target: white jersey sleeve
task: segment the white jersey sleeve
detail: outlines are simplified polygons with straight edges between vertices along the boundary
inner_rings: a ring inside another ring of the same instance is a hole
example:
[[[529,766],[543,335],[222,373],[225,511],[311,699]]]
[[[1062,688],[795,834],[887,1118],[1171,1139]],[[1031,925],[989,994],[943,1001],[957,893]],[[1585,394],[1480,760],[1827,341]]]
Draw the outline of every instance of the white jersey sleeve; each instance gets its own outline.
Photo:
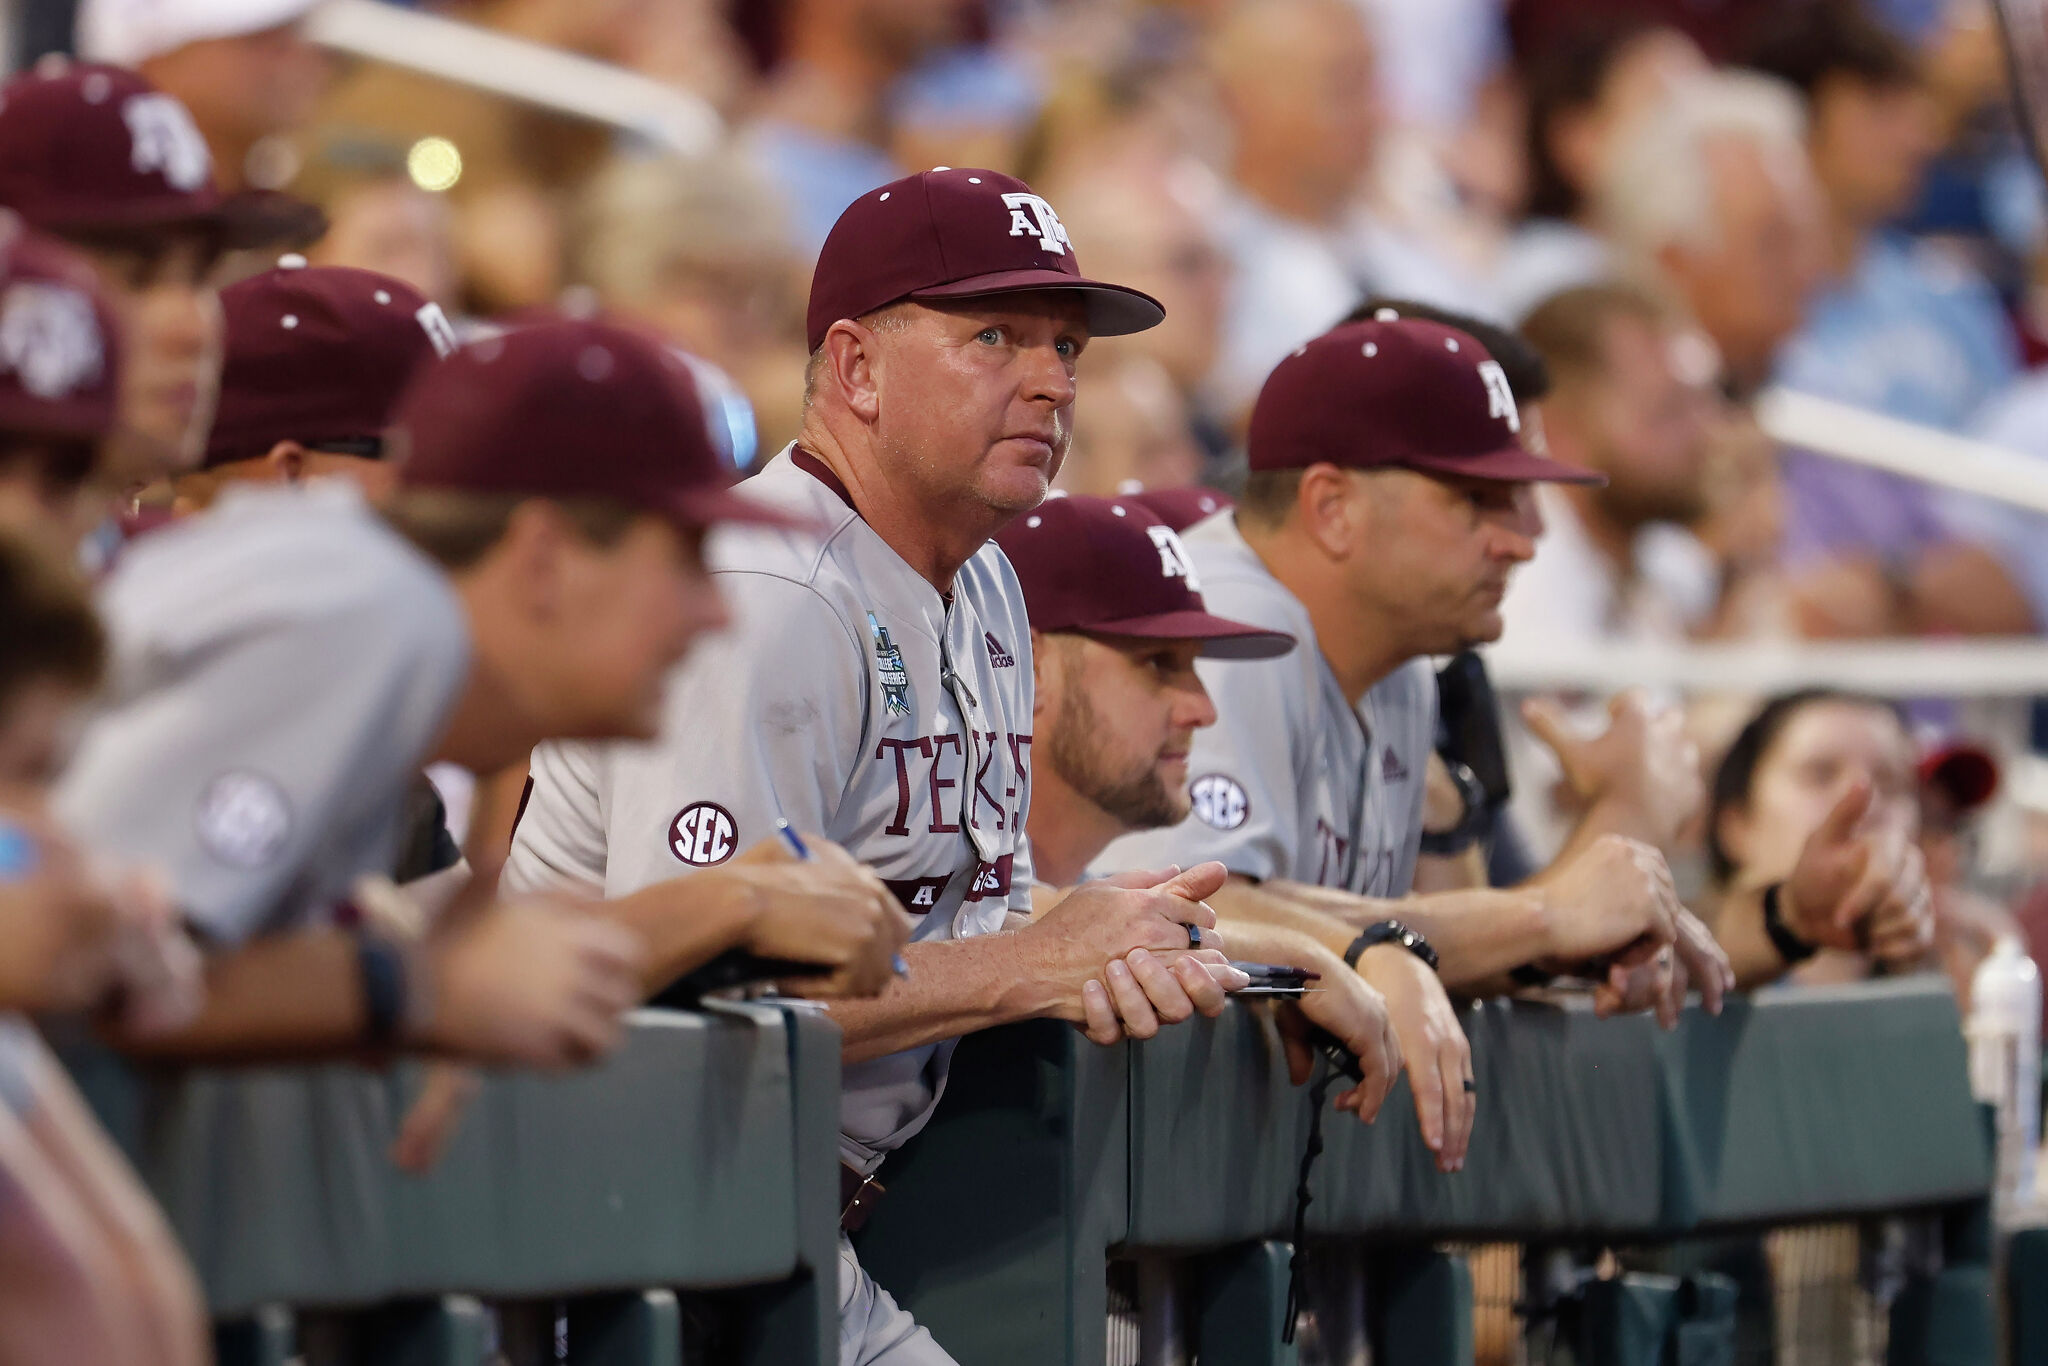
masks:
[[[840,798],[864,748],[867,672],[861,647],[823,597],[806,585],[773,575],[729,570],[717,574],[735,625],[697,647],[687,666],[671,676],[664,737],[657,745],[544,745],[536,750],[532,790],[507,867],[508,886],[526,890],[570,881],[615,897],[726,859],[774,833],[776,820],[786,818],[799,832],[845,840],[838,828]]]
[[[467,634],[459,606],[442,576],[358,506],[275,494],[167,531],[135,547],[101,597],[115,658],[108,705],[90,723],[52,801],[57,817],[84,846],[163,874],[182,913],[211,937],[226,944],[322,914],[365,873],[389,872],[399,837],[406,791],[443,727],[468,666]]]

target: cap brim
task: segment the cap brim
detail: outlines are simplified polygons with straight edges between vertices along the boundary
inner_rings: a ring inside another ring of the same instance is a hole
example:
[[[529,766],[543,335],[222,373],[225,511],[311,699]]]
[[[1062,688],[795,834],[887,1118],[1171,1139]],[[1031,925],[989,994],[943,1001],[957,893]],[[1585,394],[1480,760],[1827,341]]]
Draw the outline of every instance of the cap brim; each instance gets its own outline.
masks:
[[[1294,648],[1296,641],[1292,635],[1263,628],[1200,611],[1188,610],[1093,623],[1075,629],[1088,634],[1170,640],[1195,640],[1202,643],[1201,657],[1238,660],[1268,659],[1284,655]]]
[[[1500,449],[1473,457],[1455,457],[1438,460],[1419,459],[1406,463],[1426,472],[1505,482],[1538,482],[1604,485],[1608,478],[1602,473],[1537,454],[1517,446]]]
[[[678,493],[669,503],[669,512],[672,520],[681,525],[694,528],[708,528],[718,525],[751,525],[774,529],[819,534],[827,529],[816,521],[778,508],[726,488],[707,488]]]
[[[1166,314],[1162,305],[1150,296],[1127,287],[1095,281],[1049,269],[1026,269],[989,274],[917,290],[906,297],[916,301],[969,299],[1007,293],[1051,290],[1070,291],[1082,294],[1087,304],[1089,332],[1094,336],[1118,336],[1144,331],[1160,323]]]
[[[102,214],[86,210],[53,219],[42,226],[60,235],[117,243],[181,234],[212,237],[220,248],[228,250],[309,245],[323,234],[328,223],[323,211],[312,204],[275,191],[250,191],[224,196],[210,206],[196,207],[187,202],[168,199]]]

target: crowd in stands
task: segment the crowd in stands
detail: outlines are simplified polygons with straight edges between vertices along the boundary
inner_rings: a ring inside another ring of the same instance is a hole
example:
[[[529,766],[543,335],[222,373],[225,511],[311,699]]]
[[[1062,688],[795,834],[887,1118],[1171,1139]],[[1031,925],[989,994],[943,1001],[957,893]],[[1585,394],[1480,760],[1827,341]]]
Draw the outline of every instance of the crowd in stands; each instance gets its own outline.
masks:
[[[2048,458],[2048,191],[2027,155],[1988,3],[1952,0],[449,0],[437,14],[621,67],[695,95],[725,130],[704,154],[315,44],[308,0],[78,0],[70,55],[21,50],[0,113],[0,1011],[0,1362],[210,1360],[198,1290],[161,1214],[93,1122],[38,1031],[164,1063],[428,1056],[438,1063],[393,1160],[431,1166],[482,1064],[575,1068],[616,1045],[623,1011],[723,957],[807,965],[782,986],[826,1001],[846,1040],[841,1186],[849,1234],[886,1193],[887,1156],[930,1117],[960,1035],[1027,1018],[1064,1019],[1105,1045],[1222,1012],[1261,964],[1326,984],[1278,1011],[1298,1082],[1331,1043],[1352,1069],[1336,1106],[1372,1123],[1400,1074],[1441,1170],[1461,1173],[1480,1097],[1459,1015],[1469,1000],[1541,988],[1661,1021],[1768,982],[1946,971],[1966,1009],[1974,970],[2003,938],[2048,945],[2048,860],[2018,837],[1991,878],[1977,835],[2027,761],[2025,732],[1973,737],[1953,701],[1838,691],[1682,699],[1638,689],[1495,698],[1474,649],[1541,657],[1592,645],[2038,635],[2048,619],[2048,524],[2039,515],[1772,442],[1756,410],[1775,385]],[[950,1362],[841,1242],[845,1366]]]

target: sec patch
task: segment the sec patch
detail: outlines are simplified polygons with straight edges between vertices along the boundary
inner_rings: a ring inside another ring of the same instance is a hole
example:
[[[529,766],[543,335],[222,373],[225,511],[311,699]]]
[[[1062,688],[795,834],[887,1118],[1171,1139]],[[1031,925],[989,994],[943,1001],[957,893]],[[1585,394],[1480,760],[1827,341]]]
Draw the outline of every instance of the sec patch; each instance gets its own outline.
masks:
[[[715,802],[698,802],[684,808],[673,820],[669,832],[671,852],[684,863],[698,867],[712,866],[727,861],[736,851],[738,842],[736,821],[728,810]]]
[[[1249,799],[1243,787],[1235,780],[1224,774],[1208,774],[1194,779],[1190,786],[1193,815],[1204,823],[1220,831],[1234,830],[1243,825],[1249,814]]]
[[[202,848],[216,860],[239,869],[258,869],[272,862],[284,850],[292,830],[292,813],[289,799],[280,784],[266,775],[249,769],[235,769],[216,775],[200,793],[194,812],[195,833]]]

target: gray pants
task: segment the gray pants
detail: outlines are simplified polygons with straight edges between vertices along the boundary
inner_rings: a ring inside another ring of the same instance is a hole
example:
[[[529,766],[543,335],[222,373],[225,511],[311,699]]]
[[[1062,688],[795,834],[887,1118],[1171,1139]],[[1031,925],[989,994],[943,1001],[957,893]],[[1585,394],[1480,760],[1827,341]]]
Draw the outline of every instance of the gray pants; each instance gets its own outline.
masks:
[[[840,1256],[840,1366],[957,1366],[956,1362],[861,1268],[851,1244],[842,1233],[839,1246]]]

